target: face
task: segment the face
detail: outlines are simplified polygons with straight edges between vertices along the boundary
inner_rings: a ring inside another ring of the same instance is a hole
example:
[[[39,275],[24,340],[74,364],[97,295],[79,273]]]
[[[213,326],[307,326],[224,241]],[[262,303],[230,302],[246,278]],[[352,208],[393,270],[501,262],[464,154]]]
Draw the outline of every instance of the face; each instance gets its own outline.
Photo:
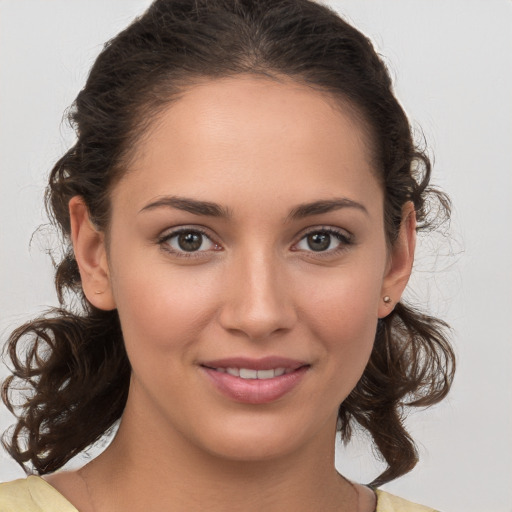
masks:
[[[367,137],[358,120],[328,96],[291,81],[280,82],[248,76],[207,82],[189,89],[182,98],[168,107],[147,137],[138,144],[132,166],[113,191],[108,250],[100,246],[99,268],[103,265],[107,290],[103,295],[88,294],[93,304],[118,308],[133,375],[127,409],[199,449],[234,460],[276,457],[315,442],[333,441],[338,408],[359,380],[371,353],[378,317],[390,312],[382,296],[396,294],[396,266],[385,242],[382,192],[372,167]],[[87,278],[81,264],[84,287]]]

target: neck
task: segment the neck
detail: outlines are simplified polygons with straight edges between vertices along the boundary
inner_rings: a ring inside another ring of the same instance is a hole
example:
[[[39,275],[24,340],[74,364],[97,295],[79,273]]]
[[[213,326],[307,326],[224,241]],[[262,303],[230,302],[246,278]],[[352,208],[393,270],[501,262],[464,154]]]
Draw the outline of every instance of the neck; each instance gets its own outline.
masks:
[[[82,470],[82,475],[88,484],[95,512],[125,510],[136,512],[144,510],[202,511],[206,502],[210,512],[240,509],[249,512],[265,510],[269,512],[288,510],[309,512],[313,510],[334,511],[357,511],[358,494],[354,486],[337,474],[334,464],[334,427],[326,424],[325,430],[307,446],[302,446],[299,450],[263,460],[232,460],[208,453],[189,443],[185,437],[176,432],[155,431],[150,434],[140,422],[134,421],[127,409],[115,439],[106,451]]]

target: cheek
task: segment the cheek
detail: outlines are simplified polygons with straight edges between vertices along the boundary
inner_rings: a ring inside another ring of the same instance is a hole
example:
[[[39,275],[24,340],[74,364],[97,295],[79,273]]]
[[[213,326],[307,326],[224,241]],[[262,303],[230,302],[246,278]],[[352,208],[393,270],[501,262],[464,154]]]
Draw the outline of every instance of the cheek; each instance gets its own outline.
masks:
[[[377,321],[374,315],[368,314],[368,303],[361,303],[361,308],[350,296],[350,301],[337,303],[337,307],[323,307],[323,318],[319,316],[318,321],[309,323],[313,327],[312,336],[321,343],[323,356],[317,368],[324,378],[325,401],[337,405],[342,403],[354,388],[365,370],[373,348]]]
[[[315,301],[313,296],[309,299],[314,306],[310,308],[308,313],[309,319],[308,324],[312,330],[313,336],[321,341],[330,353],[338,354],[353,361],[358,359],[365,360],[369,354],[373,344],[377,320],[378,294],[373,290],[368,290],[366,295],[360,288],[357,292],[346,290],[334,290]]]
[[[317,325],[319,329],[341,333],[347,338],[357,338],[366,334],[365,325],[369,324],[372,330],[377,321],[384,271],[383,258],[366,258],[358,255],[351,264],[335,269],[329,269],[324,273],[318,273],[306,281],[302,288],[303,313],[311,317],[313,324]]]
[[[176,270],[164,261],[148,265],[148,261],[138,264],[133,258],[129,267],[118,266],[118,271],[113,278],[113,287],[122,327],[128,352],[144,350],[146,357],[158,357],[164,353],[179,352],[179,358],[187,357],[186,348],[192,344],[215,311],[215,304],[212,296],[215,288],[209,276],[199,266]]]
[[[315,284],[307,283],[303,290],[309,292],[302,294],[301,314],[312,338],[318,340],[324,355],[322,369],[329,378],[334,389],[339,390],[341,402],[355,385],[364,371],[373,347],[377,322],[377,315],[380,299],[383,267],[377,263],[376,265],[362,265],[360,269],[353,267],[339,270],[322,279],[317,279]]]

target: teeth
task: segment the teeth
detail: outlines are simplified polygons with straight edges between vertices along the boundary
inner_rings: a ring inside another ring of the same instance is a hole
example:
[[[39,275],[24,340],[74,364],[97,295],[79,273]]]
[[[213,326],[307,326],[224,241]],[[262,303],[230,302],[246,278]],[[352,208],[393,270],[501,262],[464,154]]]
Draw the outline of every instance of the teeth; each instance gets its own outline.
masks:
[[[227,373],[230,375],[244,379],[258,379],[263,380],[281,376],[287,373],[291,373],[292,370],[287,370],[284,368],[279,368],[263,370],[257,370],[242,368],[235,368],[230,367],[226,368],[216,368],[216,370],[223,373]]]
[[[260,379],[267,379],[275,377],[275,371],[272,369],[268,369],[270,370],[258,370],[257,373],[257,378]]]
[[[258,371],[256,370],[240,368],[240,377],[244,379],[257,379],[258,377]]]

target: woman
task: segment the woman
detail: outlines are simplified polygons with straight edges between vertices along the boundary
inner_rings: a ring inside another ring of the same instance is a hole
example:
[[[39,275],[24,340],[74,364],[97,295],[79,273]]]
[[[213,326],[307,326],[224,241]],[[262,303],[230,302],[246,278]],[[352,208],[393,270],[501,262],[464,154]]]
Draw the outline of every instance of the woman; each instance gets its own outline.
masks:
[[[74,510],[99,512],[121,510],[305,510],[340,511],[429,510],[374,489],[410,470],[417,460],[415,448],[402,423],[402,407],[434,404],[447,394],[453,374],[453,355],[442,322],[415,311],[399,301],[412,269],[416,229],[428,228],[426,201],[437,198],[446,209],[446,198],[429,187],[430,163],[414,146],[407,118],[392,93],[389,75],[367,39],[327,8],[309,1],[160,1],[105,46],[71,112],[79,139],[52,169],[47,202],[70,247],[55,276],[62,309],[17,329],[8,343],[16,374],[3,385],[4,402],[13,410],[15,398],[9,394],[21,380],[33,388],[7,447],[13,457],[39,475],[0,487],[0,510]],[[368,430],[389,467],[367,487],[345,480],[334,468],[334,435],[338,428],[346,441],[357,423]],[[112,445],[79,471],[55,472],[122,419]],[[22,339],[29,347],[25,359],[16,355]],[[82,300],[79,308],[73,303],[72,292]]]

